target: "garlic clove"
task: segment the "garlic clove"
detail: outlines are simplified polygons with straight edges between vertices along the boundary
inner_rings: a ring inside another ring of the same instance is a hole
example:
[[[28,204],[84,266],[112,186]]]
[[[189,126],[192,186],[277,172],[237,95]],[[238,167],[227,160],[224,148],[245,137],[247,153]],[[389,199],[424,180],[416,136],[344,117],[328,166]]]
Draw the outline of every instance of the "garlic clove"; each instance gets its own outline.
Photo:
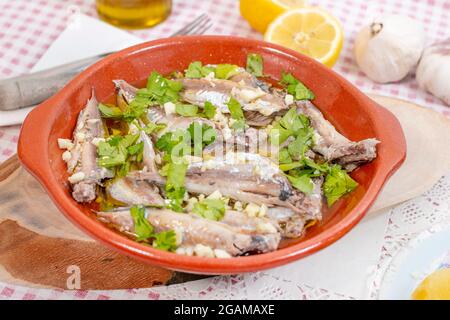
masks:
[[[358,35],[355,41],[354,52],[356,62],[362,71],[371,79],[380,83],[385,83],[399,81],[408,75],[418,63],[424,47],[425,41],[425,33],[421,25],[416,21],[408,17],[397,15],[389,15],[377,19],[372,23],[363,28]]]
[[[450,106],[450,37],[444,41],[434,44],[425,50],[417,68],[416,75],[416,80],[421,88],[429,92],[446,103],[446,104]]]

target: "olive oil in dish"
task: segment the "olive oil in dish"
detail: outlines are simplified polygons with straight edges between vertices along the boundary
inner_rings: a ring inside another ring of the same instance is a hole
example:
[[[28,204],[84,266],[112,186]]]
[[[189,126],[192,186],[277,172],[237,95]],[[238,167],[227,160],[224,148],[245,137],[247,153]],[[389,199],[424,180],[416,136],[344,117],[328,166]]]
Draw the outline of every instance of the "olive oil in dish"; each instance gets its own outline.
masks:
[[[155,25],[165,20],[170,13],[172,1],[170,0],[96,0],[97,11],[100,18],[109,23],[122,28],[134,29],[147,28]]]

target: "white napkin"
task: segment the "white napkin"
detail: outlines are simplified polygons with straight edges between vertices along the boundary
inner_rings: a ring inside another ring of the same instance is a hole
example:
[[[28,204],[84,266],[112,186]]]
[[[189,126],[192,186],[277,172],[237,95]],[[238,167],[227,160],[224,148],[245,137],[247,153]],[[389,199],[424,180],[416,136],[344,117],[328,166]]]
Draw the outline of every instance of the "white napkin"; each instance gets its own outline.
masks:
[[[142,42],[143,40],[123,30],[116,28],[97,19],[78,13],[71,17],[70,21],[67,27],[53,43],[46,52],[29,72],[35,72],[85,58],[108,52],[125,48]],[[9,111],[0,111],[0,126],[14,125],[22,123],[26,116],[32,109],[32,107]]]

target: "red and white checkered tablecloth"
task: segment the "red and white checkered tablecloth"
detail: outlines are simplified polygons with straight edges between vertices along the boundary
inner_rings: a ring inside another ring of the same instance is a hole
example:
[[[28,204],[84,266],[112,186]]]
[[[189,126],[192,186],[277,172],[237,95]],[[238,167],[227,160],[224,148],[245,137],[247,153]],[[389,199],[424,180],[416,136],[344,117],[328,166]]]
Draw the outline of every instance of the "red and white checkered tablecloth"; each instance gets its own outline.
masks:
[[[411,76],[399,83],[383,85],[374,83],[359,70],[353,58],[352,49],[355,36],[359,29],[370,22],[372,18],[383,13],[397,13],[411,16],[424,24],[429,43],[450,37],[450,0],[344,0],[340,1],[324,0],[309,0],[310,4],[322,6],[334,14],[343,24],[346,37],[343,50],[334,70],[341,74],[365,92],[386,95],[411,101],[438,111],[450,117],[450,109],[437,99],[419,89],[416,80]],[[0,79],[27,73],[40,58],[51,44],[65,28],[72,14],[78,11],[96,17],[94,0],[0,0]],[[207,34],[225,34],[256,38],[263,38],[260,34],[252,30],[239,14],[238,0],[174,0],[173,11],[170,17],[163,23],[151,29],[131,32],[143,39],[149,40],[169,35],[188,23],[201,13],[206,12],[210,15],[214,24]],[[40,289],[32,289],[0,283],[0,299],[34,299],[38,298],[65,299],[155,298],[165,297],[161,290],[124,290],[116,292],[44,290]],[[0,127],[0,162],[15,154],[20,126]]]

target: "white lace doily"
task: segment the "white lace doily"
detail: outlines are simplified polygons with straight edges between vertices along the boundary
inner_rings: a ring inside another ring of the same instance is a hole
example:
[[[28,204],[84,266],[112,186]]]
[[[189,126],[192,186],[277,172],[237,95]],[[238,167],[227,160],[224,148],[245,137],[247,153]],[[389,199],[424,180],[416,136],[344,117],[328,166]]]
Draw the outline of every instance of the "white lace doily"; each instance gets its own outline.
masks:
[[[424,231],[433,227],[437,226],[450,218],[450,174],[441,179],[433,188],[421,196],[406,202],[389,211],[389,217],[383,244],[380,251],[379,261],[375,268],[373,273],[368,277],[368,298],[373,299],[377,298],[381,280],[392,260],[399,251],[407,245],[409,241],[417,236]]]

